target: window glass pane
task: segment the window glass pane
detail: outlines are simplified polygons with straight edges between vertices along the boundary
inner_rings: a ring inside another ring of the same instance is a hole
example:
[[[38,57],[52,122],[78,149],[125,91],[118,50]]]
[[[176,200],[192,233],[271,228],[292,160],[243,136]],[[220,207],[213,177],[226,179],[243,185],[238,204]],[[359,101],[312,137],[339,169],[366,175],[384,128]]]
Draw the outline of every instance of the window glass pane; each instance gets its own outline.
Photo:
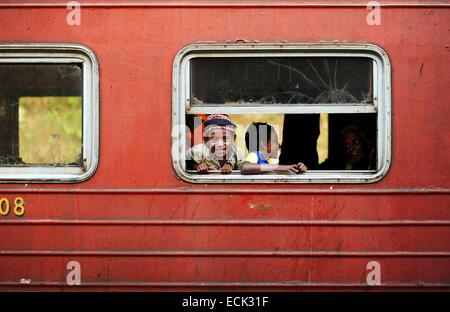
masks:
[[[21,97],[19,100],[19,157],[22,162],[26,164],[81,164],[82,147],[82,104],[81,97]]]
[[[53,166],[73,165],[80,166],[82,162],[82,74],[81,65],[75,64],[0,64],[0,166],[48,165]]]
[[[191,72],[191,104],[198,105],[204,103],[227,104],[249,103],[268,104],[291,104],[308,103],[312,104],[345,103],[373,103],[372,77],[373,59],[361,57],[280,57],[276,58],[262,57],[255,57],[210,58],[200,57],[190,60]]]

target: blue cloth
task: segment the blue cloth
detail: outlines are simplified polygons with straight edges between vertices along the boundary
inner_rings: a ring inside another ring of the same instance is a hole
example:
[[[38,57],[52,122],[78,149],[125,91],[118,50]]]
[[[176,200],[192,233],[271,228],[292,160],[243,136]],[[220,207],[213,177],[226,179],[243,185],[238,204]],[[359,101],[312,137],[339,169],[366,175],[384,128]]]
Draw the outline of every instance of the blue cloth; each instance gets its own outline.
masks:
[[[258,160],[257,164],[268,164],[268,161],[264,159],[263,159],[262,155],[260,151],[257,151],[256,154],[258,158]]]

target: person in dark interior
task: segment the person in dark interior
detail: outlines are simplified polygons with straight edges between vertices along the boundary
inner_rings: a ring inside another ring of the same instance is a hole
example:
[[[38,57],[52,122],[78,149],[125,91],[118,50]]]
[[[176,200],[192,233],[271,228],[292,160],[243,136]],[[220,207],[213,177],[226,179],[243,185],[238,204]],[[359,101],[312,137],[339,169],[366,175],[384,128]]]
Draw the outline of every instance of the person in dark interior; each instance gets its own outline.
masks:
[[[340,169],[351,170],[367,170],[374,168],[375,155],[374,157],[374,149],[370,141],[365,133],[360,129],[356,127],[349,126],[343,129],[340,136],[342,150],[344,157],[345,162]]]

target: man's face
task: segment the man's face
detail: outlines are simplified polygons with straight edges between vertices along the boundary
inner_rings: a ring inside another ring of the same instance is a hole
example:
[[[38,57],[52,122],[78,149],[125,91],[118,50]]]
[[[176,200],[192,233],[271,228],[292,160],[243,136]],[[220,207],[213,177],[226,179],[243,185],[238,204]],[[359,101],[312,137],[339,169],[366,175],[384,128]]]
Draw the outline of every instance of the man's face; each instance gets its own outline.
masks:
[[[358,162],[365,157],[363,149],[363,144],[361,138],[359,134],[350,130],[345,133],[343,139],[343,144],[346,154],[348,161],[353,164]]]
[[[219,160],[223,160],[227,159],[227,155],[230,149],[230,146],[234,145],[234,134],[230,131],[225,130],[221,129],[217,129],[211,131],[207,137],[205,137],[205,142],[208,147],[210,151],[215,157],[215,158]]]

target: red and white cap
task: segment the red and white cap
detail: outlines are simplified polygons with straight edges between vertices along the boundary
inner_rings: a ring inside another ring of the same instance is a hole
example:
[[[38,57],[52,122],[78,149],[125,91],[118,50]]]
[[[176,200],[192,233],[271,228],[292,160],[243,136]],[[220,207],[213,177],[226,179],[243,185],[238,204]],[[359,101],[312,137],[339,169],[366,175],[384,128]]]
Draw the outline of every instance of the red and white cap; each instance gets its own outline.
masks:
[[[236,127],[232,122],[228,115],[224,114],[212,114],[207,117],[207,118],[204,124],[205,127],[204,132],[204,137],[208,136],[211,131],[219,129],[235,132],[236,131]]]

